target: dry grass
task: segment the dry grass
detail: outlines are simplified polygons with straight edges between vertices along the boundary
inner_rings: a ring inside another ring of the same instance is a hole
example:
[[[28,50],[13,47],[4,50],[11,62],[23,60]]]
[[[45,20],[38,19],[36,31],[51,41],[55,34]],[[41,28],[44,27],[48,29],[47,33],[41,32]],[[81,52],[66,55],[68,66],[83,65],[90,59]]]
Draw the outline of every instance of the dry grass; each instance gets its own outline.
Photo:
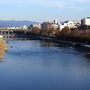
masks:
[[[3,58],[4,55],[7,47],[6,44],[5,40],[4,40],[0,38],[0,59]]]

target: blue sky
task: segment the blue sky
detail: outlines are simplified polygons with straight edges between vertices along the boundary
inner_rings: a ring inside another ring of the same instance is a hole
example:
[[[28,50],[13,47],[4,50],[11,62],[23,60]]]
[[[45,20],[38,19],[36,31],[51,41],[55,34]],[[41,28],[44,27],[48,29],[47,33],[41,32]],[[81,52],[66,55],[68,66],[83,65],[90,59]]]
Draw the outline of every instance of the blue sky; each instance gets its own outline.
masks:
[[[90,0],[1,0],[0,3],[0,12],[1,10],[0,16],[0,20],[25,20],[38,21],[42,22],[43,21],[57,19],[61,21],[66,20],[80,20],[80,19],[85,17],[90,16]]]

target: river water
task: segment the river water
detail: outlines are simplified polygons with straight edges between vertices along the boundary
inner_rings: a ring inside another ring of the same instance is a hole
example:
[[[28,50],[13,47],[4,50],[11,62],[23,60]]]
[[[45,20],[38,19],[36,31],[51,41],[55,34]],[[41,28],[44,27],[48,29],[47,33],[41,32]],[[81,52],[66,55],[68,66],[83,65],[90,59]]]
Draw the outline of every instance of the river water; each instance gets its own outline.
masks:
[[[0,63],[0,90],[90,90],[90,59],[85,57],[85,53],[77,50],[75,48],[63,46],[64,45],[58,46],[57,44],[43,41],[35,40],[9,40],[7,44],[8,44],[8,50],[5,54],[3,58]]]

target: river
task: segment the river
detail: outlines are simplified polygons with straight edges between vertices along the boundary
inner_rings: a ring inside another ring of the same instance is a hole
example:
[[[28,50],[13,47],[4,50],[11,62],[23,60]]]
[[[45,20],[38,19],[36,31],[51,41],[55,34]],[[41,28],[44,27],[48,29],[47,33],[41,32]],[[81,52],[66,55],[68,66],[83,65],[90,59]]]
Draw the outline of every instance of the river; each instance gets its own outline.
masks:
[[[8,50],[5,54],[3,58],[0,63],[0,90],[90,90],[90,59],[85,57],[85,53],[83,52],[81,52],[72,47],[68,47],[61,45],[56,44],[54,43],[37,40],[9,40],[7,44],[8,44]]]

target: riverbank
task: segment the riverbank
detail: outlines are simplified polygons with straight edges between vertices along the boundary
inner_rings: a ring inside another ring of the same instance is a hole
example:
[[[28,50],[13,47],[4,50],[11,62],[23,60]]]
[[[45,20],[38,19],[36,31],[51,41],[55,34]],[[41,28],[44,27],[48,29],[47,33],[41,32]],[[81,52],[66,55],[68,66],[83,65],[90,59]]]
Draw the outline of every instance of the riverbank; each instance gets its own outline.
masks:
[[[90,51],[90,47],[88,47],[90,44],[90,35],[89,37],[90,33],[90,30],[77,30],[71,31],[70,29],[66,28],[61,31],[56,30],[54,34],[51,32],[44,31],[40,31],[37,33],[36,34],[36,30],[32,32],[33,31],[15,31],[14,33],[16,36],[16,38],[25,38],[35,40],[45,40],[53,42],[62,44],[68,46],[72,47],[79,48]]]
[[[6,41],[2,38],[0,38],[0,59],[3,58],[4,55],[6,50],[7,50],[7,48]]]
[[[48,36],[47,38],[47,36],[43,36],[34,34],[24,35],[26,34],[20,34],[22,35],[18,35],[15,37],[21,39],[19,38],[23,39],[21,38],[25,39],[26,37],[26,39],[37,40],[41,40],[49,42],[53,42],[59,45],[60,44],[62,44],[64,46],[73,47],[78,49],[82,49],[84,51],[90,52],[90,44],[89,44],[85,42],[80,41],[78,40],[72,39],[69,37],[64,37],[66,36],[60,37],[52,37]]]

